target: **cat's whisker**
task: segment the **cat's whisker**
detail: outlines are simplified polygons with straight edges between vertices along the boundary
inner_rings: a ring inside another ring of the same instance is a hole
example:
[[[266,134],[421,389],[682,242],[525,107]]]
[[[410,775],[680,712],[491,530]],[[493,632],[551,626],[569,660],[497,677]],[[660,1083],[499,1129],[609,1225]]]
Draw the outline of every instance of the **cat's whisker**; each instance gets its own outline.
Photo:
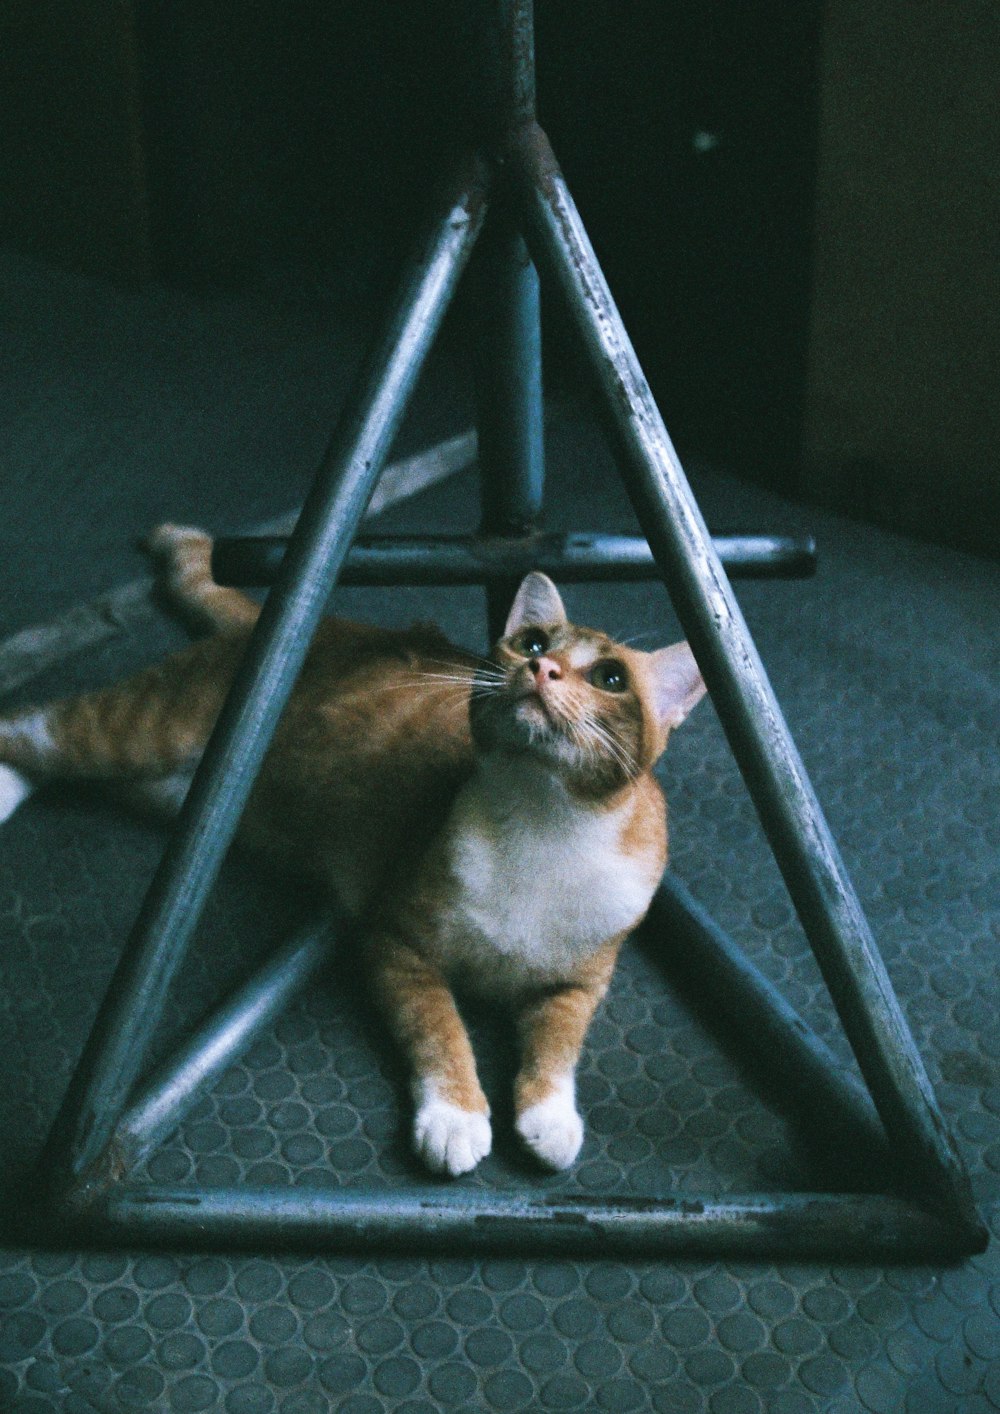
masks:
[[[584,719],[586,727],[596,741],[600,742],[625,773],[629,779],[634,779],[638,772],[638,766],[625,746],[606,724],[599,721],[589,712]]]
[[[413,696],[418,695],[425,701],[431,694],[446,695],[453,692],[456,702],[468,703],[470,693],[470,683],[468,679],[447,680],[439,682],[422,680],[419,676],[408,680],[402,680],[376,687],[365,694],[371,700],[393,693],[405,693]]]
[[[633,778],[639,774],[639,765],[632,754],[618,736],[605,724],[599,724],[602,733],[609,746],[615,753],[617,758],[621,763],[629,778]]]
[[[429,673],[420,675],[424,680],[433,681],[444,681],[463,684],[470,687],[485,686],[500,688],[506,680],[504,677],[492,678],[485,677],[477,673],[472,675],[450,675]]]
[[[499,677],[503,677],[504,673],[492,659],[466,650],[465,656],[473,660],[476,666],[472,671],[479,673],[487,670]],[[446,659],[435,659],[430,657],[425,660],[433,665],[446,668],[455,666]]]

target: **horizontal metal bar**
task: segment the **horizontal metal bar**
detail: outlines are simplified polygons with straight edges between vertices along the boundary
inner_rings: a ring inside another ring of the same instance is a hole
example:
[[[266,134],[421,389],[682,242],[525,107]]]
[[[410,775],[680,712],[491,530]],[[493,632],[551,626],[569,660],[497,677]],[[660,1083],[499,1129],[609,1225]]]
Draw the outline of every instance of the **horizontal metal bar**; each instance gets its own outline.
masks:
[[[950,1259],[981,1249],[975,1236],[906,1201],[875,1195],[794,1193],[744,1197],[687,1195],[660,1199],[527,1194],[429,1185],[400,1190],[274,1188],[196,1189],[123,1185],[87,1212],[50,1218],[44,1234],[48,1242],[270,1249],[303,1248],[311,1252],[365,1251],[496,1252],[524,1257],[556,1253],[609,1257],[732,1255],[773,1259],[896,1261]]]
[[[519,537],[440,535],[358,536],[348,555],[338,582],[357,585],[430,584],[453,586],[487,584],[539,570],[564,583],[588,581],[644,581],[661,579],[661,571],[643,537],[602,533],[538,533]],[[804,578],[816,572],[816,546],[811,536],[735,535],[714,537],[715,548],[729,575],[750,578]],[[280,568],[288,541],[281,537],[238,537],[217,539],[212,558],[213,576],[220,585],[263,586],[272,583]]]

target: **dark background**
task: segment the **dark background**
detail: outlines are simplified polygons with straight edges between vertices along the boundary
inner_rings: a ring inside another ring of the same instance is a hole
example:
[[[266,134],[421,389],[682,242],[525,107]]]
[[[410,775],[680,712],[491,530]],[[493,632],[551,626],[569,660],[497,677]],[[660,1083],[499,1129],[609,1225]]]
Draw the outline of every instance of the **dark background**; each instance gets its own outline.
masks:
[[[998,22],[992,7],[964,0],[943,20],[931,0],[784,2],[537,0],[539,108],[681,455],[707,458],[787,493],[816,499],[873,521],[982,552],[994,551],[997,513],[995,369],[1000,361],[995,315],[997,117],[990,118]],[[334,0],[198,0],[15,0],[0,21],[7,115],[0,194],[0,236],[44,259],[116,281],[163,281],[193,289],[257,289],[290,272],[335,290],[363,321],[375,306],[421,212],[425,192],[465,134],[475,102],[476,40],[486,0]],[[575,375],[557,310],[547,310],[547,380],[556,391]],[[461,306],[449,336],[463,338]]]

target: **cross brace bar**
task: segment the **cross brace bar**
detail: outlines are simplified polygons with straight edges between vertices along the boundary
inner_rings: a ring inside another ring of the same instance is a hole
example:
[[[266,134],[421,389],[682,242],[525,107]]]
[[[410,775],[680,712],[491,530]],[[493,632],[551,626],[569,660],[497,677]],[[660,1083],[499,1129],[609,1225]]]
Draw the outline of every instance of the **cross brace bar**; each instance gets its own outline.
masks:
[[[643,537],[602,533],[535,533],[524,535],[424,535],[358,536],[349,553],[337,582],[346,585],[475,585],[522,578],[531,570],[540,570],[565,582],[662,580],[661,571]],[[733,535],[713,537],[716,553],[730,577],[799,579],[816,573],[816,548],[812,536]],[[213,576],[218,584],[262,588],[274,582],[288,546],[285,537],[260,537],[218,538],[213,549]]]

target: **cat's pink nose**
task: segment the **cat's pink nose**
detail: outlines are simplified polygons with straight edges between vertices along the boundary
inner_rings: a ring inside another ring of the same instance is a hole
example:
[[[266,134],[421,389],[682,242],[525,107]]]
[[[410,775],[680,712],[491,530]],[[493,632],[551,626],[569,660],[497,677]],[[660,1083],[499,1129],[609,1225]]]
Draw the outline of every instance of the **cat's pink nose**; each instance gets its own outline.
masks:
[[[528,663],[528,668],[537,684],[545,680],[559,680],[562,676],[562,670],[558,662],[550,657],[531,658]]]

